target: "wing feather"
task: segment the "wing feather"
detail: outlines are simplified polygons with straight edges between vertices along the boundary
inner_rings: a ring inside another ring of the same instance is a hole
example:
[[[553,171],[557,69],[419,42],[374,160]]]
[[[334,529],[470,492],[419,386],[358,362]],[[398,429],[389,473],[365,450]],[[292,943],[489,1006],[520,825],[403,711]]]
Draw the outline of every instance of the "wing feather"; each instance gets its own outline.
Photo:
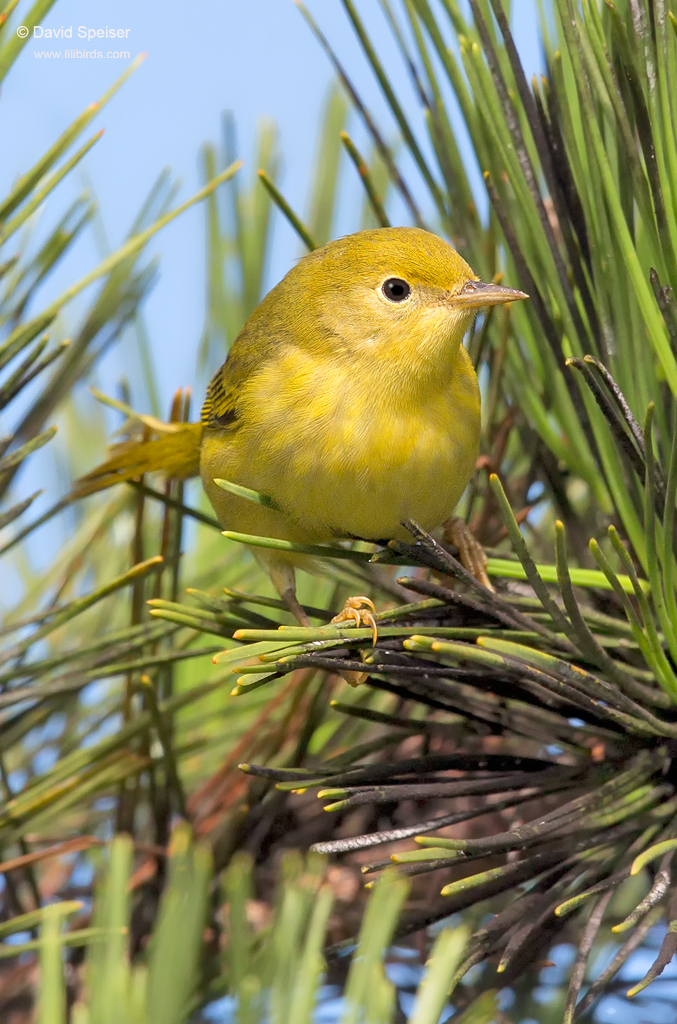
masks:
[[[201,421],[206,427],[216,429],[237,429],[240,425],[239,420],[238,399],[247,380],[279,351],[279,343],[275,330],[264,335],[259,321],[270,296],[270,292],[235,339],[225,362],[210,380],[201,414]]]

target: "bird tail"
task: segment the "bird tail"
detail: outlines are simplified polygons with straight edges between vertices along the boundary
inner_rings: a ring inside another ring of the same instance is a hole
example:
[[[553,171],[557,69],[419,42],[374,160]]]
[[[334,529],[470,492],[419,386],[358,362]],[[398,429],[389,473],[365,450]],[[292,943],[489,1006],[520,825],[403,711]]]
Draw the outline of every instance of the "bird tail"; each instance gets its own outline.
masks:
[[[127,440],[116,445],[111,450],[111,458],[90,473],[75,482],[71,496],[75,499],[103,490],[117,483],[130,480],[150,472],[161,472],[171,478],[186,479],[199,474],[200,448],[203,426],[201,422],[185,424],[171,424],[172,429],[150,439],[137,439]]]

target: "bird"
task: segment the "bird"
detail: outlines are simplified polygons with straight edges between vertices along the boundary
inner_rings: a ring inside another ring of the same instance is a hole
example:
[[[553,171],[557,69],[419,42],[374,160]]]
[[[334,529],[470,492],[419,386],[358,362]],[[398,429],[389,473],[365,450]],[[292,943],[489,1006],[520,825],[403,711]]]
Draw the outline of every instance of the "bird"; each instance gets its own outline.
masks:
[[[389,227],[361,231],[338,238],[302,257],[250,315],[208,387],[199,423],[178,425],[147,440],[122,442],[109,460],[75,484],[78,496],[157,470],[181,479],[199,474],[222,529],[314,545],[346,538],[382,542],[407,538],[404,522],[412,519],[430,532],[453,520],[452,513],[472,475],[479,454],[481,402],[477,376],[462,340],[480,308],[529,298],[524,292],[480,279],[447,240],[415,227]],[[297,598],[295,572],[305,559],[296,552],[259,548],[253,550],[285,605],[303,625],[309,621]],[[354,597],[334,620],[370,624],[374,632],[373,605],[367,597]],[[257,504],[217,484],[221,480],[258,492],[268,500]],[[456,532],[462,557],[468,536],[464,523]]]

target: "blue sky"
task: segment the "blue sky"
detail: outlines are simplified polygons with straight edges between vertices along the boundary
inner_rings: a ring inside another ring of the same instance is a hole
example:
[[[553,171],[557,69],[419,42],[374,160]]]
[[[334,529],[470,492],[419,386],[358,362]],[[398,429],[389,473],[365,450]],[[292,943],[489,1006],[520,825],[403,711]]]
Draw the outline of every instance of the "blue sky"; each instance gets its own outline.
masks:
[[[128,49],[132,57],[145,50],[148,58],[94,122],[106,131],[83,166],[99,201],[107,237],[112,245],[120,242],[161,169],[167,165],[182,182],[179,198],[184,200],[198,188],[197,152],[204,139],[218,139],[221,111],[234,110],[245,176],[253,174],[252,145],[258,117],[272,117],[279,125],[283,164],[282,189],[297,210],[304,212],[320,106],[332,76],[329,63],[291,0],[198,0],[189,5],[155,0],[59,0],[43,23],[43,29],[73,28],[73,40],[30,39],[3,87],[0,103],[0,132],[3,139],[3,159],[0,168],[0,194],[43,153],[47,146],[87,104],[98,98],[125,68],[127,59],[48,59],[35,57],[35,51],[65,51],[66,47],[94,48],[78,40],[78,27],[128,29],[124,42],[97,39],[96,46],[105,53],[111,47]],[[204,300],[203,212],[195,207],[159,236],[151,251],[161,256],[160,277],[145,307],[145,316],[158,363],[164,406],[176,385],[193,382],[195,345],[202,329]],[[309,0],[307,4],[335,46],[371,108],[388,125],[387,109],[366,65],[339,0]],[[357,6],[398,80],[415,121],[418,108],[377,0],[357,0]],[[43,291],[47,300],[97,262],[96,244],[90,234],[78,243],[77,250],[52,276]],[[514,26],[528,71],[540,68],[533,0],[521,0]],[[280,277],[300,253],[288,226],[278,217],[269,285]],[[85,182],[78,173],[55,194],[44,217],[56,216]],[[338,230],[351,230],[352,209],[357,207],[360,187],[346,173],[346,199]],[[103,378],[113,378],[125,369],[113,355],[104,367]],[[29,5],[19,5],[14,28]]]

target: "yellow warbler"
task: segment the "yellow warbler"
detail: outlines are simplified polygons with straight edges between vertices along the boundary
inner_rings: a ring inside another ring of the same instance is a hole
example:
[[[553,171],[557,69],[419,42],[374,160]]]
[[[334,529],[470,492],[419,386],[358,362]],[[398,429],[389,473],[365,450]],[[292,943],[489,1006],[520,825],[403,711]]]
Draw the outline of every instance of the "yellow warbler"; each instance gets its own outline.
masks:
[[[480,281],[449,243],[428,232],[412,228],[380,228],[342,237],[306,255],[268,294],[248,320],[208,388],[201,421],[144,443],[127,443],[115,457],[81,482],[80,494],[157,469],[181,478],[199,473],[223,529],[315,544],[342,537],[382,540],[406,536],[401,522],[412,518],[430,531],[448,520],[472,474],[478,454],[480,427],[480,393],[475,373],[462,341],[477,308],[526,298],[523,292]],[[279,594],[300,619],[305,618],[295,598],[294,555],[268,549],[256,549]],[[216,478],[236,483],[270,496],[276,508],[253,503],[217,486]]]

